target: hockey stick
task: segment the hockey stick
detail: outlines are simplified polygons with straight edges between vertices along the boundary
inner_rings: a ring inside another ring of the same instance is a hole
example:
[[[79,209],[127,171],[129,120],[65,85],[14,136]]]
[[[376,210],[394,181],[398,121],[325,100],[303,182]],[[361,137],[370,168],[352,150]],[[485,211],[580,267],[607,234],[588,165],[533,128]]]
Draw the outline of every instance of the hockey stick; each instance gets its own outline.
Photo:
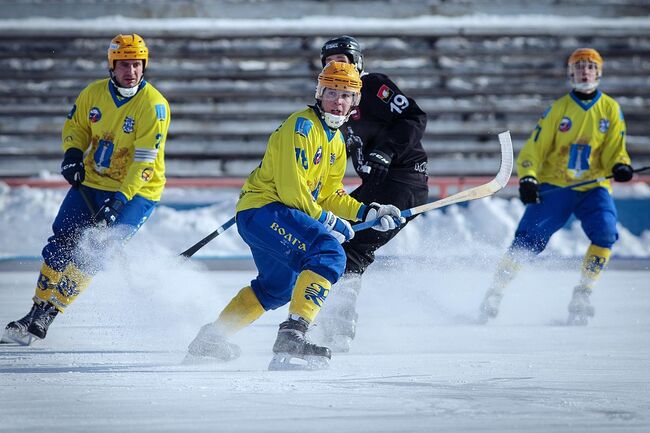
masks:
[[[511,139],[509,130],[499,134],[499,139],[501,146],[501,163],[499,171],[497,175],[493,180],[486,184],[469,189],[437,201],[402,211],[401,215],[406,218],[424,212],[453,204],[485,197],[493,194],[500,190],[507,185],[509,179],[511,174],[514,160]],[[235,216],[204,238],[179,255],[188,259],[213,239],[218,236],[232,226],[235,222]],[[377,220],[358,224],[352,227],[355,231],[367,229],[379,222],[379,218]]]
[[[508,182],[512,172],[514,160],[512,144],[509,130],[498,134],[501,150],[501,158],[500,167],[496,177],[488,183],[471,188],[452,195],[442,199],[401,211],[401,216],[405,218],[453,204],[459,203],[482,198],[492,195],[504,188]],[[360,223],[352,226],[354,231],[364,230],[373,226],[379,222],[379,218],[378,220]]]
[[[232,226],[235,222],[235,217],[233,217],[214,231],[204,238],[180,254],[181,257],[189,258],[193,255],[200,249],[208,243],[213,239],[225,231]]]
[[[97,211],[93,203],[90,199],[90,198],[87,194],[82,184],[78,184],[77,188],[88,208],[91,212],[93,221],[94,221]]]
[[[610,175],[590,180],[585,181],[570,185],[562,187],[558,187],[550,190],[543,191],[539,193],[540,197],[555,192],[566,189],[572,189],[578,187],[600,182],[613,178],[615,176],[611,173]],[[650,165],[636,169],[632,170],[633,173],[638,173],[650,169]]]

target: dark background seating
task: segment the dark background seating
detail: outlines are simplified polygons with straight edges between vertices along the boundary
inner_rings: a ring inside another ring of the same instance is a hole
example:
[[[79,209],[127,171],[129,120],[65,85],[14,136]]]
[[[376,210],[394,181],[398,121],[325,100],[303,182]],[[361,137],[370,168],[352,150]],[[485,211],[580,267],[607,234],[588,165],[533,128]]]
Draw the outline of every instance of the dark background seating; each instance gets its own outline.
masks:
[[[528,26],[508,27],[505,21],[480,25],[440,24],[409,29],[409,17],[404,17],[404,26],[393,30],[369,19],[364,25],[342,32],[289,20],[287,26],[264,26],[264,22],[233,32],[222,28],[178,22],[171,29],[149,25],[140,31],[137,26],[91,29],[82,25],[63,28],[28,24],[19,29],[0,25],[0,176],[33,176],[44,171],[57,173],[61,157],[60,132],[64,119],[80,90],[92,80],[107,77],[105,48],[113,34],[135,30],[145,38],[150,48],[151,64],[146,76],[171,101],[172,121],[167,147],[168,175],[177,177],[244,176],[259,162],[268,136],[289,113],[312,102],[316,76],[320,69],[319,48],[327,38],[346,32],[357,36],[364,48],[367,70],[388,73],[407,95],[413,96],[430,117],[423,143],[430,157],[430,175],[491,175],[498,166],[497,133],[509,128],[513,136],[516,151],[521,148],[538,118],[552,100],[568,91],[565,62],[572,50],[583,45],[598,48],[606,62],[601,89],[620,101],[628,126],[628,148],[637,166],[650,164],[650,26],[632,26],[623,18],[615,19],[617,13],[647,14],[650,9],[644,2],[590,1],[591,6],[605,16],[613,16],[606,28],[584,23],[561,29],[535,21]],[[543,1],[531,2],[497,1],[492,3],[459,1],[403,2],[403,7],[415,14],[426,11],[451,15],[482,11],[493,14],[498,7],[528,4],[535,13],[563,2]],[[207,7],[207,2],[167,2],[169,15],[182,4]],[[333,11],[343,3],[311,1],[301,2],[301,7],[330,5]],[[135,2],[132,16],[147,15],[147,4]],[[251,1],[227,1],[244,10]],[[576,0],[568,8],[587,4]],[[261,1],[254,3],[267,8],[270,2]],[[358,7],[369,2],[350,2]],[[204,17],[219,15],[204,11]],[[480,3],[483,9],[471,9]]]

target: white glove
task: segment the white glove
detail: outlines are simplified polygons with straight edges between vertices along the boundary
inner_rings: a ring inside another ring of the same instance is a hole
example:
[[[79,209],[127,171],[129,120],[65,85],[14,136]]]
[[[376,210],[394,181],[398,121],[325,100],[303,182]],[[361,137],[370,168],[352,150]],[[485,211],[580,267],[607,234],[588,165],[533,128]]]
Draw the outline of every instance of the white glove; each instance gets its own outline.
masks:
[[[341,244],[353,238],[355,233],[349,222],[336,216],[331,211],[323,212],[319,220],[336,239]]]
[[[383,232],[394,229],[406,222],[405,218],[401,217],[401,213],[400,209],[393,205],[382,205],[374,202],[367,206],[364,217],[364,222],[370,222],[379,219],[379,222],[371,227],[375,230]]]

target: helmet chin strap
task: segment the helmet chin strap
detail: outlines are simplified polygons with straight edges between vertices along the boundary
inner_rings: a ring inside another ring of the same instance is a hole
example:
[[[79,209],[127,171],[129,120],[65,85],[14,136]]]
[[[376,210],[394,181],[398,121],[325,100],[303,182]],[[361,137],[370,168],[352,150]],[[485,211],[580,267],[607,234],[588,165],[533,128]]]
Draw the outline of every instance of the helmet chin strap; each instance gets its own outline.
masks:
[[[113,84],[118,93],[123,97],[128,98],[133,96],[139,91],[139,87],[144,77],[144,73],[139,82],[134,86],[129,88],[125,87],[121,87],[116,80],[112,70],[110,72],[110,77]]]
[[[589,93],[595,91],[600,83],[597,80],[596,82],[588,83],[573,83],[573,88],[577,91],[585,93]]]
[[[341,127],[348,119],[354,110],[350,108],[350,112],[346,115],[338,115],[330,113],[325,112],[322,108],[320,100],[317,100],[317,105],[321,117],[328,126],[332,129],[337,129]]]

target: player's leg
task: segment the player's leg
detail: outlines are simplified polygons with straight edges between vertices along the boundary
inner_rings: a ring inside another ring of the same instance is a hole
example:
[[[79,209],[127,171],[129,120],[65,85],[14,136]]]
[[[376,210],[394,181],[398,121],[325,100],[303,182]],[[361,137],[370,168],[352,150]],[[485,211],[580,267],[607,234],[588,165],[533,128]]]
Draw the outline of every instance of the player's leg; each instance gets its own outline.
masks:
[[[589,319],[594,316],[595,310],[590,301],[590,297],[594,286],[609,261],[612,246],[618,238],[618,233],[616,228],[617,214],[613,199],[605,188],[596,188],[581,194],[581,198],[575,210],[576,217],[580,220],[584,231],[591,242],[584,257],[581,268],[581,276],[578,285],[574,287],[572,298],[568,306],[569,312],[568,324],[576,325],[586,325]]]
[[[90,225],[93,216],[76,188],[71,188],[66,195],[59,209],[52,226],[53,233],[42,251],[43,263],[37,281],[31,309],[24,317],[10,323],[6,326],[2,341],[13,341],[23,344],[30,344],[36,336],[29,333],[29,329],[35,319],[46,321],[51,323],[58,311],[51,301],[54,297],[65,270],[71,261],[73,252],[81,232]]]
[[[551,236],[558,230],[562,228],[571,215],[574,204],[576,193],[570,190],[560,190],[544,196],[542,203],[527,205],[523,215],[516,230],[513,242],[498,265],[490,285],[479,308],[480,320],[484,322],[497,316],[505,289],[517,275],[523,264],[542,252],[546,247]],[[540,188],[542,192],[554,187],[544,184]]]

